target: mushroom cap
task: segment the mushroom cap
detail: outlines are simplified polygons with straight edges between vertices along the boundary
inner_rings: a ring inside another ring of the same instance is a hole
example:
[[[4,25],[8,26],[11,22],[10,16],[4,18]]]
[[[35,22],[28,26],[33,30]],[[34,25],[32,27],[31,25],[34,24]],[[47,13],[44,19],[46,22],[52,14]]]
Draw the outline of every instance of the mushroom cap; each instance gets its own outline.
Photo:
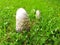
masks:
[[[27,18],[27,13],[24,8],[19,8],[16,13],[16,18]]]
[[[29,24],[29,20],[27,15],[27,11],[26,13],[25,9],[21,8],[19,8],[16,13],[16,30],[17,32],[21,32],[22,30],[26,30],[30,27]]]
[[[38,10],[36,10],[36,18],[39,19],[40,17],[40,11]]]

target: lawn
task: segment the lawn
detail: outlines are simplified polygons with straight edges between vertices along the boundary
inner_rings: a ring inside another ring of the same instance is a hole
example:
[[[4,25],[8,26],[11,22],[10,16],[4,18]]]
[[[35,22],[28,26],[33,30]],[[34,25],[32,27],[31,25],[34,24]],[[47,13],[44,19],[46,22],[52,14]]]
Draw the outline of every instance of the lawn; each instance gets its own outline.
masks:
[[[0,45],[60,45],[60,0],[0,0]],[[23,33],[19,32],[21,33],[17,33],[15,28],[16,26],[16,18],[15,20],[16,15],[16,11],[18,8],[22,8],[21,7],[25,8],[28,13],[29,18],[31,23],[31,26],[30,32],[23,31]],[[33,9],[39,9],[41,12],[40,18],[38,21],[35,17],[35,13],[34,15]],[[35,24],[32,25],[33,22]]]

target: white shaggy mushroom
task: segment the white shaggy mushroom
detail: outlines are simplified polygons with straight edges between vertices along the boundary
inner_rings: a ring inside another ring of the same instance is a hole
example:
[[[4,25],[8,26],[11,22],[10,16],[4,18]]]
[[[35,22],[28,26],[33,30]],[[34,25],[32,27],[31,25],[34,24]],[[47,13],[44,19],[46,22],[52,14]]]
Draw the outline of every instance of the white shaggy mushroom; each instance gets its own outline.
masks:
[[[26,9],[21,8],[19,8],[16,13],[16,30],[17,32],[21,32],[23,30],[27,30],[27,32],[30,28],[29,21],[27,14],[28,13],[24,10]]]
[[[40,19],[40,11],[38,10],[36,10],[36,19]]]

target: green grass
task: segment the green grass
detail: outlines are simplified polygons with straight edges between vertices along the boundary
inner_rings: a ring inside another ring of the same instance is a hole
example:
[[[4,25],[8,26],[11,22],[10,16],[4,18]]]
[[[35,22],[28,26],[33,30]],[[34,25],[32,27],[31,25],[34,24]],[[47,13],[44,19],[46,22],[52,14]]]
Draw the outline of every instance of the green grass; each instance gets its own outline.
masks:
[[[0,0],[0,45],[60,45],[60,0]],[[29,15],[28,15],[31,20],[30,23],[31,21],[31,27],[30,32],[26,32],[26,31],[23,33],[16,33],[15,27],[16,25],[14,24],[16,24],[15,20],[16,12],[17,9],[19,8],[22,7],[26,9]],[[30,11],[33,9],[39,9],[41,12],[41,16],[39,20],[36,20],[34,16],[36,16],[33,14],[35,13]],[[32,25],[32,20],[36,21],[34,23],[34,25]]]

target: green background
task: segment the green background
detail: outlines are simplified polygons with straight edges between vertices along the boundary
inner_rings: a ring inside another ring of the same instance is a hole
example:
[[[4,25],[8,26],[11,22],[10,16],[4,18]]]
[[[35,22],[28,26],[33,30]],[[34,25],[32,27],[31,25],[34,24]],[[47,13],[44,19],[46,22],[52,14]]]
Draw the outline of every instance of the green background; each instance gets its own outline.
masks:
[[[60,45],[60,0],[0,0],[0,45]],[[29,19],[30,17],[31,27],[30,32],[23,31],[25,32],[21,33],[16,33],[15,26],[16,28],[16,24],[15,20],[16,22],[15,16],[16,18],[16,11],[18,8],[22,8],[21,7],[25,8],[28,13]],[[35,13],[34,15],[33,9],[39,9],[41,13],[40,15],[40,19],[38,21],[35,17]],[[34,23],[34,25],[31,24]]]

